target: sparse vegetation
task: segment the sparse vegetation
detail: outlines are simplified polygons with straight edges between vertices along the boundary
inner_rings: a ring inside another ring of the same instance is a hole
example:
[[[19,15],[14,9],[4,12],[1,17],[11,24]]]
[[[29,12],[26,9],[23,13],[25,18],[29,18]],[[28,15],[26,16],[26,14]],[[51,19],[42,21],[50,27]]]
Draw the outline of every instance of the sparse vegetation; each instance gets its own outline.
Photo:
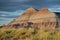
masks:
[[[30,28],[21,28],[17,29],[11,28],[13,29],[0,29],[0,40],[60,40],[60,28],[58,28],[54,30],[48,30],[42,29]]]

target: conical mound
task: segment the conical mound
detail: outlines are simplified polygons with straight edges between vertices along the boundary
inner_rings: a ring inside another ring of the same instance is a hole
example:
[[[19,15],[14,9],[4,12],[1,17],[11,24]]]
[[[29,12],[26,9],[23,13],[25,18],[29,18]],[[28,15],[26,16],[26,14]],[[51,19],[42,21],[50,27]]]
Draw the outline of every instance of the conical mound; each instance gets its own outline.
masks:
[[[10,27],[16,26],[14,27],[18,26],[19,27],[33,27],[42,28],[40,27],[45,28],[52,27],[56,27],[57,18],[58,18],[56,14],[52,12],[51,12],[47,9],[46,8],[42,8],[42,9],[38,11],[31,7],[27,9],[26,10],[21,16],[20,16],[14,20],[10,23],[8,24],[13,26]]]
[[[20,16],[14,20],[10,23],[8,24],[14,24],[27,22],[32,14],[37,12],[38,11],[31,7],[27,9],[26,10],[21,16]]]
[[[51,12],[47,9],[45,8],[43,8],[36,13],[32,15],[31,16],[29,20],[29,22],[37,23],[49,21],[54,22],[56,22],[56,17],[57,17],[55,13]]]
[[[44,12],[48,12],[50,11],[46,8],[43,8],[39,11]]]

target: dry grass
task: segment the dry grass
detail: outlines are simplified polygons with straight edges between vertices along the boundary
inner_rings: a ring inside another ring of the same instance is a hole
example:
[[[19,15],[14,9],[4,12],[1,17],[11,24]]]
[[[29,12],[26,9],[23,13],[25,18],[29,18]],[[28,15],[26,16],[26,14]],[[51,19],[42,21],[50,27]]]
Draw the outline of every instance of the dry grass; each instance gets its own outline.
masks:
[[[12,28],[14,29],[0,29],[0,40],[60,40],[60,28],[53,30],[40,29],[32,28],[22,28],[16,29]]]

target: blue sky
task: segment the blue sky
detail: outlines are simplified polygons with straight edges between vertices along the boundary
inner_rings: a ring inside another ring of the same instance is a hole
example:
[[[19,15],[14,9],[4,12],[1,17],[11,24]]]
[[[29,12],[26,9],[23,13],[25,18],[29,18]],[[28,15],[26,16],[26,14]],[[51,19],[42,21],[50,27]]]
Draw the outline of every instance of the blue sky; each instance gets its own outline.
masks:
[[[24,12],[24,10],[32,6],[33,7],[39,10],[39,9],[43,8],[47,8],[51,11],[56,12],[60,12],[60,0],[0,0],[0,25],[4,24],[8,24],[8,23],[20,15]]]

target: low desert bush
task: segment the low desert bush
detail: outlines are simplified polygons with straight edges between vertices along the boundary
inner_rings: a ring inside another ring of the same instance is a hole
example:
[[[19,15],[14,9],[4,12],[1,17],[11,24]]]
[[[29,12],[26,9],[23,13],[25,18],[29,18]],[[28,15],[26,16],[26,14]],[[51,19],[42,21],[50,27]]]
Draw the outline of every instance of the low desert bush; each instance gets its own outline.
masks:
[[[30,28],[21,28],[17,29],[11,28],[13,29],[0,29],[0,40],[60,40],[60,28],[59,28],[55,30],[48,30],[42,29]]]

